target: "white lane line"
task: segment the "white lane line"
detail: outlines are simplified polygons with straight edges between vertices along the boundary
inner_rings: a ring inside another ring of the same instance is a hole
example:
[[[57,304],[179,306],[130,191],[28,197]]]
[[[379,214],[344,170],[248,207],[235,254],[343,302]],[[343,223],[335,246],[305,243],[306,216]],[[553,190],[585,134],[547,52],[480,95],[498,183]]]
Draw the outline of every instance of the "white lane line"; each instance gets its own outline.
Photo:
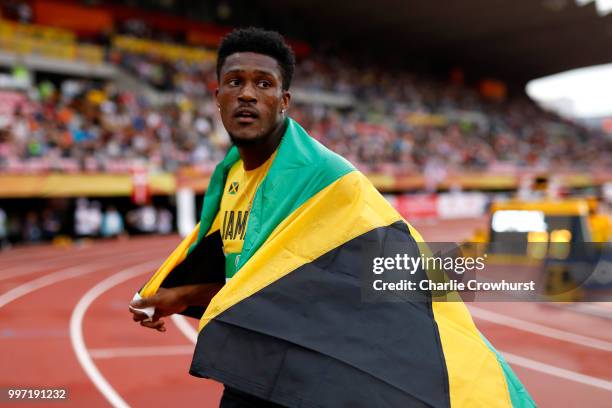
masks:
[[[189,323],[186,317],[182,315],[175,314],[170,317],[179,330],[188,340],[194,344],[197,342],[198,335],[198,331]]]
[[[120,357],[161,356],[184,355],[189,355],[193,354],[194,348],[190,343],[189,345],[163,346],[137,347],[105,348],[89,349],[90,356],[95,359],[108,359]]]
[[[61,257],[53,257],[52,259],[44,260],[33,259],[16,266],[13,266],[0,271],[0,281],[17,277],[25,275],[33,274],[38,272],[48,270],[59,264],[65,263],[65,257],[68,255],[65,255]],[[33,268],[33,264],[36,264],[40,266],[39,268]]]
[[[612,382],[598,378],[589,376],[543,363],[530,359],[509,353],[500,351],[508,362],[512,364],[557,377],[610,391],[612,391]]]
[[[34,279],[26,283],[13,288],[6,292],[0,295],[0,308],[13,301],[27,294],[42,288],[64,280],[69,279],[96,271],[103,268],[109,264],[100,261],[86,266],[75,266]]]
[[[70,254],[68,252],[47,260],[41,260],[34,257],[23,265],[19,265],[0,270],[0,281],[26,275],[32,274],[51,269],[56,266],[64,264],[66,261],[66,257],[70,257],[72,263],[93,258],[99,258],[117,254],[117,248],[103,248],[103,250],[93,251],[89,251],[90,247],[82,250],[89,250],[86,253],[80,252]],[[41,265],[39,268],[33,268],[33,264]],[[148,248],[149,252],[151,252],[152,248]]]
[[[96,387],[113,407],[118,408],[129,408],[129,406],[121,397],[101,374],[87,350],[84,340],[82,327],[84,315],[89,307],[96,298],[113,287],[128,280],[144,273],[149,272],[159,264],[161,260],[155,260],[133,266],[108,277],[94,286],[81,297],[73,311],[70,322],[70,336],[73,349],[80,364],[90,379]]]
[[[65,280],[91,273],[109,266],[108,261],[100,261],[93,263],[70,267],[60,271],[54,272],[32,280],[11,289],[0,295],[0,308],[13,301],[34,291],[59,282]],[[128,260],[149,253],[149,250],[138,252],[125,257],[121,260]]]
[[[605,351],[612,352],[612,343],[607,341],[589,337],[557,329],[511,317],[498,313],[472,306],[468,306],[472,316],[478,319],[513,328],[519,330],[532,333],[538,335],[576,344],[582,346]]]

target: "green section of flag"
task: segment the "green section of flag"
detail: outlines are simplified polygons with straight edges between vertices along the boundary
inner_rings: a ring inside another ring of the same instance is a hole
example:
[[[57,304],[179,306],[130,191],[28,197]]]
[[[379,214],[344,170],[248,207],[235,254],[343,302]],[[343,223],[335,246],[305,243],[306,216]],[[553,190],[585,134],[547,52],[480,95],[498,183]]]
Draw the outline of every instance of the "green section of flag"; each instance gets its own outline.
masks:
[[[537,406],[521,382],[503,357],[491,344],[486,338],[485,336],[481,335],[484,341],[491,351],[494,352],[503,372],[513,408],[535,408]]]

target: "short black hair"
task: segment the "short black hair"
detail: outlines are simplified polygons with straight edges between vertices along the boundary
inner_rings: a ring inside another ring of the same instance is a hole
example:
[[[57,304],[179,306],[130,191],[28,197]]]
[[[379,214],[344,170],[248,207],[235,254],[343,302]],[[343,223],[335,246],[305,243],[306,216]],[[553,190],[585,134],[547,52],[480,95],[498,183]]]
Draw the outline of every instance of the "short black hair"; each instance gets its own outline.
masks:
[[[239,52],[252,52],[269,56],[276,60],[281,70],[283,90],[288,90],[290,86],[293,75],[295,64],[295,57],[292,49],[278,32],[265,30],[260,28],[252,27],[247,28],[236,29],[228,34],[222,39],[218,49],[217,64],[216,69],[218,79],[220,76],[221,68],[229,55]]]

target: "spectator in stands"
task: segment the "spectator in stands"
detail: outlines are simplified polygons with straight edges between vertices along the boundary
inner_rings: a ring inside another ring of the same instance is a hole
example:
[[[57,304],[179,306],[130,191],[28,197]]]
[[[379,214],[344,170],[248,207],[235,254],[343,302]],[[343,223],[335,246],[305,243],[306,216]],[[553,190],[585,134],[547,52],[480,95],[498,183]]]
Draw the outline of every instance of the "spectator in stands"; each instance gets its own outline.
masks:
[[[27,24],[31,23],[32,19],[32,10],[30,5],[25,1],[6,0],[2,6],[2,15],[7,18],[18,21],[22,23]]]
[[[118,237],[124,233],[124,226],[123,219],[121,215],[114,206],[111,205],[107,207],[102,219],[101,234],[104,238],[114,237]]]
[[[8,235],[7,216],[5,211],[1,208],[0,209],[0,249],[3,249],[8,247],[9,246]]]
[[[171,212],[166,208],[160,206],[157,209],[157,232],[164,235],[172,233],[173,229],[173,216]]]
[[[102,211],[100,202],[96,201],[92,201],[89,205],[88,211],[89,213],[89,221],[91,225],[92,236],[99,236],[101,231],[102,219]]]
[[[27,242],[39,242],[42,238],[42,233],[37,213],[33,211],[29,211],[26,215],[25,221],[23,225],[22,234],[22,239]]]
[[[59,233],[61,229],[61,221],[58,214],[50,208],[43,209],[42,218],[42,234],[44,240],[51,240],[56,237]]]
[[[156,232],[157,228],[156,221],[157,223],[157,217],[156,212],[154,207],[150,205],[146,205],[130,211],[127,215],[127,221],[136,231],[140,233],[144,233],[148,234]]]
[[[75,228],[75,235],[80,238],[84,238],[92,236],[94,232],[93,227],[91,220],[91,214],[89,210],[89,203],[87,199],[83,198],[79,198],[77,201],[74,218]]]

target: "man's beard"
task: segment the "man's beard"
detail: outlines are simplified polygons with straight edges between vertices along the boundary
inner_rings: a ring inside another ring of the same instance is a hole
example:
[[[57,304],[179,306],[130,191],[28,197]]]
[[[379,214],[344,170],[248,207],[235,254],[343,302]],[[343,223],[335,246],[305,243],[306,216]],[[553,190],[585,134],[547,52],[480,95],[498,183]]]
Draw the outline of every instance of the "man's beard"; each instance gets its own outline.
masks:
[[[266,138],[265,137],[260,135],[254,138],[245,139],[237,137],[228,132],[231,142],[235,145],[239,147],[248,147],[256,145]]]
[[[271,128],[267,130],[253,138],[241,138],[234,135],[228,131],[228,134],[232,143],[238,147],[252,147],[257,145],[263,143],[272,136],[276,132],[281,130],[284,135],[284,130],[286,127],[287,122],[284,118],[281,121]]]

